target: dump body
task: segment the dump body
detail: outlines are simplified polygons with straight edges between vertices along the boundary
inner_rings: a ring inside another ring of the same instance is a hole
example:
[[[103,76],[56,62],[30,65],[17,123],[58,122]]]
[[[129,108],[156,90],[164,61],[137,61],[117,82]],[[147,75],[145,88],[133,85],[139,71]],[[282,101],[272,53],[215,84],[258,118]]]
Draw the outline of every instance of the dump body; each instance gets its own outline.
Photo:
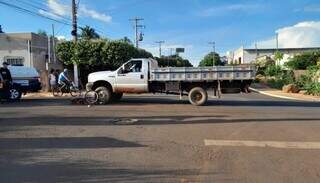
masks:
[[[150,81],[191,81],[191,82],[195,81],[199,82],[200,81],[204,81],[221,80],[219,81],[228,80],[253,80],[255,77],[255,65],[239,65],[237,66],[225,66],[203,67],[176,67],[158,68],[150,70],[151,76]]]

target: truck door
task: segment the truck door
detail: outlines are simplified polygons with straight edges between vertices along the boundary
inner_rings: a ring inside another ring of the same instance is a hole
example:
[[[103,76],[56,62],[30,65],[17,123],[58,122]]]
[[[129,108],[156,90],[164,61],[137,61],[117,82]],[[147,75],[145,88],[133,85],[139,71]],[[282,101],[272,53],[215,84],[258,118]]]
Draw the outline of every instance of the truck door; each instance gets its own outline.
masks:
[[[142,64],[147,64],[147,62],[143,62],[142,60],[131,60],[125,64],[118,70],[116,78],[115,87],[115,91],[121,93],[144,93],[148,91],[148,83],[147,74],[146,76],[147,70],[146,72],[147,67]]]

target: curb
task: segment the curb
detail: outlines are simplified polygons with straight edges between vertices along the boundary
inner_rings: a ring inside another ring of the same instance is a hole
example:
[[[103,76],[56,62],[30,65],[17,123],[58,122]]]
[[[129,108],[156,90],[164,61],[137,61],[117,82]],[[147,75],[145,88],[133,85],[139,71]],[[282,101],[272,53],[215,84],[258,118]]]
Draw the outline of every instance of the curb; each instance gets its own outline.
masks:
[[[261,91],[250,87],[248,88],[254,92],[269,96],[283,99],[294,100],[302,101],[306,101],[311,102],[309,101],[315,102],[319,102],[320,100],[312,99],[308,100],[299,98],[291,97],[284,96],[273,94],[269,94],[271,93]]]

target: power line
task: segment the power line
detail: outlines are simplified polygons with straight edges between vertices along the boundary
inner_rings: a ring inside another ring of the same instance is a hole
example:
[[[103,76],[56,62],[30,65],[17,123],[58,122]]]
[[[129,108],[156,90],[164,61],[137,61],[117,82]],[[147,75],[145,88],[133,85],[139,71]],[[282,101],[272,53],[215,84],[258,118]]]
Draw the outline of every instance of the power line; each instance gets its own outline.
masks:
[[[19,0],[21,1],[16,0],[14,0],[18,2],[26,5],[37,10],[41,10],[45,12],[47,12],[50,10],[43,8],[45,7],[40,7],[39,5],[35,5],[34,3],[23,1]],[[61,15],[53,12],[50,12],[51,15],[52,13],[52,15],[65,20],[70,21],[71,21],[71,19],[67,17]]]
[[[34,12],[30,10],[26,9],[16,5],[2,1],[0,1],[0,5],[1,4],[14,9],[20,12],[26,13],[30,15],[41,17],[55,22],[67,25],[71,25],[70,23],[63,21],[58,20],[41,14],[37,12]]]

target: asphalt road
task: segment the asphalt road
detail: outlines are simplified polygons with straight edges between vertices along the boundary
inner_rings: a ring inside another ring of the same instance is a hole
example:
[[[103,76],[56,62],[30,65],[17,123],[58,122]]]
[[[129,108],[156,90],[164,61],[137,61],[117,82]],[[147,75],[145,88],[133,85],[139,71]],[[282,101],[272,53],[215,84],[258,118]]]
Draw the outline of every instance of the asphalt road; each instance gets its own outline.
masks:
[[[198,107],[190,105],[187,100],[180,100],[175,96],[126,96],[120,103],[104,106],[92,106],[92,107],[73,105],[66,99],[26,99],[18,103],[0,104],[0,182],[8,183],[15,182],[109,182],[261,182],[320,182],[320,150],[317,146],[320,141],[320,103],[292,101],[273,98],[254,93],[249,94],[223,95],[222,99],[211,99],[207,106]],[[204,144],[206,140],[214,143],[224,141],[225,145]],[[298,146],[286,144],[290,142],[299,142]],[[250,141],[250,146],[246,145],[246,141]],[[269,144],[263,145],[266,140]]]

